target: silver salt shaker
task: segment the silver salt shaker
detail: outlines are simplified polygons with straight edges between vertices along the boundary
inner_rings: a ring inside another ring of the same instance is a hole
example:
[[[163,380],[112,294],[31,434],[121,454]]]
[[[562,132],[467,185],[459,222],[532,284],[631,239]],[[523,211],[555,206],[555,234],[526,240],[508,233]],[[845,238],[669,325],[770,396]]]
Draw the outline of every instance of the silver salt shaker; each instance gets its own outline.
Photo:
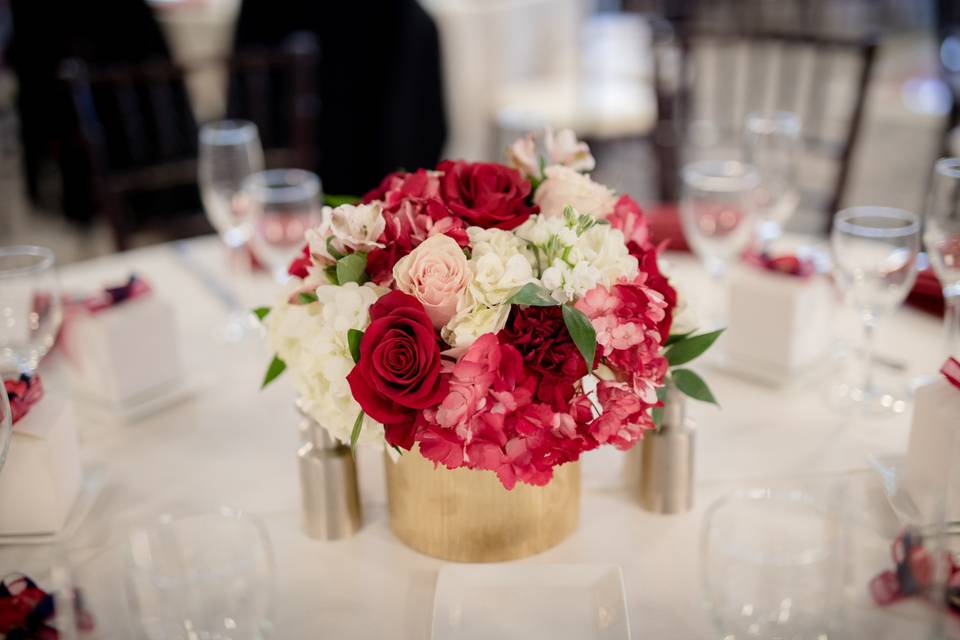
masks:
[[[640,443],[641,453],[639,492],[641,506],[648,511],[666,514],[679,513],[691,510],[693,503],[695,431],[693,423],[685,418],[686,399],[675,387],[671,386],[667,390],[660,429],[655,432],[648,432]]]
[[[302,443],[298,451],[304,528],[309,537],[324,540],[336,540],[352,536],[361,527],[362,517],[355,461],[349,448],[335,441],[320,424],[304,414],[304,420],[300,427]]]

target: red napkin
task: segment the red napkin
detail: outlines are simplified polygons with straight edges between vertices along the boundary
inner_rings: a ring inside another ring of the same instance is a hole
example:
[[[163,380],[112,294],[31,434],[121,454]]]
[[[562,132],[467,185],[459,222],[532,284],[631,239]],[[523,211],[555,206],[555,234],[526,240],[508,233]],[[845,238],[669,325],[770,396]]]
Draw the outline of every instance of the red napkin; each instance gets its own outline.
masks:
[[[913,288],[907,299],[907,303],[919,309],[929,313],[942,316],[944,312],[944,301],[941,285],[932,269],[928,267],[919,273]]]

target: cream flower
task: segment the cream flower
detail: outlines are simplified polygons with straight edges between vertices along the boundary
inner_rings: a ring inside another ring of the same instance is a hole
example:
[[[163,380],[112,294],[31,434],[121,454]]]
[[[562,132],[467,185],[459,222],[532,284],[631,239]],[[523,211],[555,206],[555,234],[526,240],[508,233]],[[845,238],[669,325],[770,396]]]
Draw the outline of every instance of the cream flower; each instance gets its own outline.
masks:
[[[528,134],[515,140],[508,149],[507,155],[508,161],[508,165],[518,170],[527,177],[539,175],[540,169],[536,143],[532,134]]]
[[[540,206],[541,214],[546,217],[561,217],[566,206],[571,206],[581,212],[588,213],[599,219],[605,218],[613,210],[616,200],[614,192],[605,186],[593,181],[586,175],[581,174],[566,166],[555,165],[546,168],[545,173],[546,178],[536,191],[534,201]]]
[[[511,308],[509,304],[490,306],[479,303],[464,306],[441,331],[441,337],[452,347],[444,353],[454,357],[458,357],[483,334],[499,332],[505,325]]]
[[[527,249],[525,242],[510,232],[498,229],[482,229],[478,227],[469,227],[468,232],[473,250],[470,262],[473,279],[470,290],[474,300],[489,307],[502,304],[524,285],[535,280],[533,269],[533,257]]]
[[[386,223],[382,213],[382,205],[378,201],[363,205],[353,205],[345,204],[335,208],[323,207],[324,223],[317,229],[308,230],[306,235],[312,254],[322,256],[330,260],[336,260],[335,256],[330,255],[327,246],[327,237],[332,237],[331,245],[340,253],[357,251],[368,252],[375,248],[382,248],[384,245],[378,241],[385,228]]]
[[[445,235],[435,235],[428,238],[394,265],[393,274],[397,289],[414,296],[422,303],[426,312],[436,328],[442,327],[455,315],[467,291],[472,279],[471,270],[463,251],[453,239]]]
[[[346,377],[354,365],[347,340],[347,331],[351,328],[362,330],[369,324],[369,308],[379,296],[375,286],[349,283],[342,286],[324,285],[317,288],[318,302],[304,305],[287,303],[299,283],[290,283],[264,321],[269,341],[279,358],[285,361],[302,409],[327,429],[339,442],[348,443],[360,407],[353,398]],[[365,417],[359,440],[361,444],[383,446],[383,427],[369,417]]]
[[[594,170],[596,163],[586,142],[578,141],[573,130],[569,129],[560,129],[555,135],[551,127],[547,127],[544,134],[544,138],[548,161],[552,165],[563,165],[580,172],[588,172]]]
[[[599,281],[606,286],[610,286],[623,276],[632,280],[638,273],[638,260],[630,254],[621,231],[606,224],[599,224],[584,231],[579,238],[576,246],[581,256],[581,260],[597,270],[599,274]]]

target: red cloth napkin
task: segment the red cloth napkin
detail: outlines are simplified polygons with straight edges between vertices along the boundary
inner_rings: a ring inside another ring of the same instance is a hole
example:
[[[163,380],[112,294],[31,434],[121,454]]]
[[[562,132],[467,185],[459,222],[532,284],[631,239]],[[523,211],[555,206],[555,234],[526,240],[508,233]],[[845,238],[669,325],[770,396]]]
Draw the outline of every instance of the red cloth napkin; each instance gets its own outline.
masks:
[[[914,307],[929,313],[942,316],[944,312],[944,301],[942,287],[932,269],[928,267],[919,273],[913,288],[907,299],[907,303]]]

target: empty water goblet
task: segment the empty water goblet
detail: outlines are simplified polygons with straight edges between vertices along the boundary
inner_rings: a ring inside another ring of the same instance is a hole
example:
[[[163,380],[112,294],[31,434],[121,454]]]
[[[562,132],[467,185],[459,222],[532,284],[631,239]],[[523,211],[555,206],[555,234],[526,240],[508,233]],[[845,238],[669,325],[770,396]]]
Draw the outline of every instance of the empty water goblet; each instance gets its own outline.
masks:
[[[960,357],[960,158],[942,158],[936,164],[925,219],[924,242],[930,263],[942,286],[945,303],[944,328],[946,354]]]
[[[798,180],[800,157],[802,147],[800,122],[796,114],[788,111],[754,112],[747,115],[743,135],[744,160],[757,168],[760,178],[756,199],[758,218],[757,233],[763,250],[768,249],[771,242],[780,236],[783,225],[797,209],[800,199]]]
[[[40,361],[53,345],[62,321],[62,300],[55,258],[51,250],[40,246],[19,245],[0,247],[0,373],[8,376],[34,372]]]

